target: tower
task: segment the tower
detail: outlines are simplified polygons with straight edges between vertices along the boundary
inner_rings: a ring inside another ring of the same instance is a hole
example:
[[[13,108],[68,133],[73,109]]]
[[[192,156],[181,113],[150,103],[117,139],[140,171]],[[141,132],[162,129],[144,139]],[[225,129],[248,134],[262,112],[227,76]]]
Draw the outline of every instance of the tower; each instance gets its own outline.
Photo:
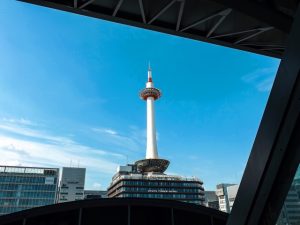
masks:
[[[152,76],[152,70],[149,65],[148,72],[148,78],[146,83],[146,87],[140,93],[140,98],[146,101],[147,109],[147,138],[146,155],[146,159],[140,160],[135,163],[137,165],[137,169],[142,172],[152,172],[163,173],[167,168],[169,164],[169,161],[164,159],[160,159],[158,155],[156,136],[155,117],[155,113],[154,102],[161,97],[161,91],[154,87]]]
[[[116,173],[113,177],[107,193],[109,198],[149,198],[170,199],[192,203],[199,204],[203,204],[204,200],[204,193],[203,182],[197,178],[193,177],[191,178],[174,175],[168,175],[165,172],[168,167],[170,162],[168,160],[159,158],[156,139],[155,116],[154,102],[162,96],[160,90],[154,87],[152,76],[152,71],[149,65],[148,72],[148,77],[145,88],[140,93],[140,98],[146,102],[147,110],[147,136],[146,155],[145,159],[139,160],[132,164],[128,164],[125,166],[119,166]]]

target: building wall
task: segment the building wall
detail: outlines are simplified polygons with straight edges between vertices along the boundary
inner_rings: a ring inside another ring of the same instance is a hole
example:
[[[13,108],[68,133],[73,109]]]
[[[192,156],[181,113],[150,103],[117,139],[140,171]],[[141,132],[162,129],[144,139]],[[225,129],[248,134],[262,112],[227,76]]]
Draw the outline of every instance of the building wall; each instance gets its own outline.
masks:
[[[31,208],[45,205],[54,204],[56,200],[57,192],[58,188],[58,184],[59,168],[46,168],[24,167],[0,166],[0,215],[2,215],[14,212]]]
[[[162,174],[153,173],[145,174],[138,173],[132,166],[132,171],[128,171],[127,166],[124,171],[120,166],[117,173],[113,178],[112,182],[108,190],[108,198],[148,198],[169,199],[198,204],[203,204],[204,200],[204,189],[202,186],[203,183],[197,178],[187,178]]]
[[[84,199],[92,199],[107,198],[107,191],[103,191],[91,190],[84,190]]]
[[[223,211],[224,212],[230,213],[235,200],[239,185],[235,184],[226,184],[222,183],[224,184],[218,184],[217,187],[216,193],[218,197],[219,203],[219,210]]]
[[[79,200],[85,199],[84,198],[84,192],[85,176],[86,170],[87,169],[83,168],[63,167],[59,190],[59,194],[58,201],[59,203],[64,202]]]
[[[205,200],[204,204],[205,206],[219,210],[219,203],[218,196],[217,196],[215,191],[207,191],[203,192],[205,193]]]
[[[277,224],[278,225],[299,225],[300,223],[300,168],[298,168],[296,175],[288,193],[281,211],[281,213],[278,219]]]

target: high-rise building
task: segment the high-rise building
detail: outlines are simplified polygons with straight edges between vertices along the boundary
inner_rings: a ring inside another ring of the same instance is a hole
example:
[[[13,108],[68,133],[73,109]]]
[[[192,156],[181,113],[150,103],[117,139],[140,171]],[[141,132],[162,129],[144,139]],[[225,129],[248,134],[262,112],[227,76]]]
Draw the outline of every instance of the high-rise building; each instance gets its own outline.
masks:
[[[235,200],[239,186],[240,185],[234,184],[226,184],[222,183],[217,185],[216,195],[218,196],[219,202],[219,208],[220,210],[228,213],[232,211],[231,210]]]
[[[63,167],[62,172],[59,188],[59,194],[58,201],[59,203],[64,202],[79,200],[85,199],[84,198],[84,191],[85,177],[86,169],[84,168],[67,167]]]
[[[84,199],[92,199],[107,198],[107,191],[90,190],[84,190]]]
[[[279,217],[277,223],[277,225],[299,225],[300,223],[300,166],[297,171],[294,179],[289,191],[287,195],[284,203]]]
[[[6,214],[31,208],[41,206],[52,204],[56,203],[56,197],[58,188],[58,184],[59,168],[44,168],[32,167],[10,166],[0,166],[0,216]]]
[[[118,169],[117,173],[113,176],[111,184],[108,190],[108,197],[120,197],[151,198],[172,199],[199,204],[203,204],[204,198],[204,193],[203,182],[196,178],[187,178],[179,176],[167,175],[164,173],[170,163],[168,160],[159,158],[157,148],[155,122],[154,105],[154,101],[161,97],[161,91],[154,87],[152,79],[152,71],[149,66],[148,73],[148,78],[145,89],[140,92],[140,97],[147,102],[147,139],[146,158],[135,162],[133,165],[121,166]]]
[[[215,191],[205,191],[205,200],[204,204],[205,206],[219,210],[219,203],[218,196],[217,196]]]

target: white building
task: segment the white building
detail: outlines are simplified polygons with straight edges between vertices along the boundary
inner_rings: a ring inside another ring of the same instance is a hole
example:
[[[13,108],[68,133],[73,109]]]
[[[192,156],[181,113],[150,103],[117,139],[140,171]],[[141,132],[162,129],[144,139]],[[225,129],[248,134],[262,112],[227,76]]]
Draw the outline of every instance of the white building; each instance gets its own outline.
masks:
[[[84,191],[85,177],[86,169],[84,168],[64,167],[63,166],[62,173],[62,174],[60,182],[60,188],[58,200],[58,203],[71,201],[80,200],[84,199]]]
[[[234,184],[218,184],[217,186],[216,195],[218,196],[219,204],[219,208],[220,210],[225,212],[230,213],[234,203],[237,193],[239,186],[240,185]]]

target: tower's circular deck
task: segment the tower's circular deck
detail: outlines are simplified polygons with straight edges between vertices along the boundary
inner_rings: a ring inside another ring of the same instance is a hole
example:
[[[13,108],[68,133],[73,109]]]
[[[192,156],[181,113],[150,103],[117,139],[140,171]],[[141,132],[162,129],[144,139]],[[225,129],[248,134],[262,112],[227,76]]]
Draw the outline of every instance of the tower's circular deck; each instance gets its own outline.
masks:
[[[149,97],[153,97],[155,100],[161,97],[161,91],[159,89],[152,87],[150,88],[144,88],[140,93],[140,95],[141,99],[145,100]]]
[[[146,172],[152,172],[163,173],[168,167],[170,163],[168,160],[162,159],[144,159],[135,162],[135,165],[137,165],[137,169],[138,171],[143,173]]]

